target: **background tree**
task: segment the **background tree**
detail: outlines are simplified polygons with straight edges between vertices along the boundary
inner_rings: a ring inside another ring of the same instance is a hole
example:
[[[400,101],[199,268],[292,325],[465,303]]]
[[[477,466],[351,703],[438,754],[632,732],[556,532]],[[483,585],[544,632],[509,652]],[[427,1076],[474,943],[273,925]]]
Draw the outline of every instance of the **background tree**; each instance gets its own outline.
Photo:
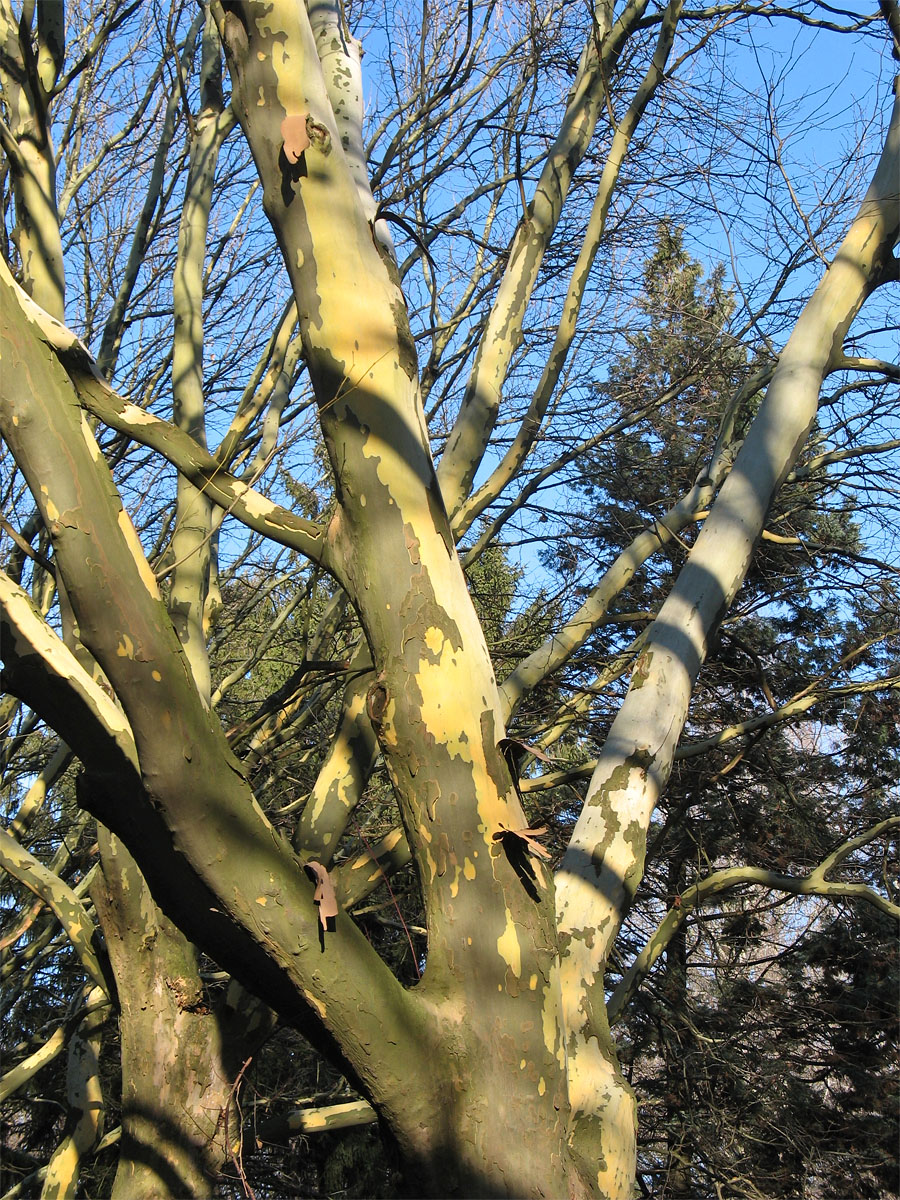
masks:
[[[657,970],[626,1015],[623,1056],[646,1101],[641,1128],[642,1181],[654,1195],[689,1197],[714,1193],[715,1182],[728,1179],[732,1195],[801,1196],[810,1185],[829,1196],[883,1195],[894,1188],[892,1143],[894,1120],[886,1071],[897,1034],[889,996],[897,991],[896,954],[890,920],[854,907],[835,920],[833,910],[806,906],[804,937],[794,926],[800,916],[769,892],[729,900],[720,919],[683,922],[667,942]],[[662,904],[670,908],[713,868],[749,862],[776,871],[803,871],[827,855],[834,829],[849,817],[864,827],[890,818],[895,797],[888,787],[897,751],[896,721],[861,721],[860,695],[832,688],[825,733],[785,722],[762,727],[744,743],[687,755],[677,764],[654,824],[643,889],[624,934],[637,953]],[[657,411],[584,463],[585,521],[602,555],[622,548],[687,488],[710,453],[721,413],[752,367],[728,330],[736,302],[723,288],[719,269],[703,284],[701,267],[684,252],[682,233],[663,225],[644,272],[647,328],[632,336],[632,349],[613,365],[609,386],[623,407],[640,388],[662,393],[674,379],[686,380],[678,415]],[[839,657],[849,663],[873,652],[889,675],[892,634],[875,612],[870,626],[856,605],[823,604],[818,575],[860,550],[860,527],[841,495],[831,496],[824,472],[810,471],[783,488],[767,518],[770,529],[789,528],[812,552],[799,561],[783,539],[763,541],[738,597],[735,614],[724,622],[692,701],[690,735],[702,744],[728,723],[740,723],[749,695],[774,712]],[[690,530],[634,578],[618,601],[640,613],[656,609],[689,552]],[[607,632],[603,655],[641,635],[641,622]],[[570,535],[559,569],[565,575],[579,556]],[[861,769],[856,739],[872,740],[872,757]],[[737,421],[746,424],[759,402],[751,396]],[[832,1022],[835,1003],[844,1008],[845,1020]],[[861,1050],[848,1056],[848,1034]],[[579,527],[574,512],[568,519],[573,536]]]
[[[147,6],[111,2],[104,6],[3,5],[4,297],[2,430],[5,438],[3,607],[10,1000],[18,1042],[4,1083],[11,1194],[111,1191],[116,1195],[205,1195],[232,1177],[272,1195],[344,1185],[420,1194],[631,1196],[636,1179],[634,1086],[650,1103],[637,1186],[693,1195],[833,1186],[820,1147],[871,1129],[872,1160],[839,1169],[861,1196],[889,1177],[869,1048],[889,1024],[875,1001],[846,1045],[872,977],[889,987],[886,922],[898,916],[888,862],[893,736],[883,730],[896,694],[894,556],[886,538],[896,368],[878,358],[882,284],[896,279],[898,123],[878,112],[810,203],[794,175],[776,71],[753,97],[727,86],[741,38],[772,18],[890,49],[897,12],[837,21],[830,9],[630,4],[503,11],[490,2],[417,15],[296,3]],[[767,237],[729,287],[719,271],[704,288],[679,227],[718,209],[736,245],[752,229]],[[309,1163],[265,1147],[290,1135],[371,1123],[377,1114],[390,1157],[372,1159],[373,1132],[321,1144]],[[764,1067],[772,1023],[783,1022],[799,1060],[788,1087]],[[801,987],[819,991],[830,1020],[812,1064],[810,1022],[796,1017]],[[360,38],[373,61],[374,102],[363,120]],[[644,270],[648,233],[666,216],[655,256]],[[747,225],[728,211],[740,177]],[[621,1058],[609,1026],[626,1013]],[[766,1105],[745,1101],[765,1081]]]

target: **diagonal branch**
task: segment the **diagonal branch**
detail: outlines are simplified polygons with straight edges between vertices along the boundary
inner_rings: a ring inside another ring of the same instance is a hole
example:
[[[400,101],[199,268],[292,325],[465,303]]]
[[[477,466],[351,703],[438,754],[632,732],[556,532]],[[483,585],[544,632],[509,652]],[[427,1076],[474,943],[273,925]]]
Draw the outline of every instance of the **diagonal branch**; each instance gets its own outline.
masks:
[[[158,452],[210,499],[256,532],[301,553],[329,569],[330,555],[323,527],[271,501],[221,468],[217,460],[186,432],[131,403],[116,393],[101,375],[87,349],[73,333],[38,307],[14,281],[5,263],[0,263],[0,276],[11,290],[10,302],[15,298],[34,335],[55,353],[66,370],[83,406],[107,425]]]
[[[695,683],[712,635],[744,581],[773,498],[797,460],[816,416],[821,385],[860,307],[879,284],[900,232],[897,180],[900,175],[900,85],[886,143],[871,184],[834,261],[803,310],[779,360],[770,385],[700,535],[648,635],[647,645],[635,666],[629,691],[611,728],[556,881],[558,928],[565,950],[562,961],[564,1022],[570,1054],[570,1098],[578,1124],[599,1111],[589,1072],[578,1065],[598,1061],[597,1041],[608,1036],[602,969],[643,873],[647,831],[655,805],[669,778]]]
[[[68,885],[44,865],[5,830],[0,830],[0,866],[42,900],[53,911],[66,933],[85,971],[104,995],[109,996],[109,986],[93,944],[95,926],[83,904]]]
[[[520,341],[525,314],[548,246],[556,228],[574,174],[590,144],[603,106],[608,78],[635,25],[647,7],[647,0],[631,0],[611,29],[605,24],[589,33],[558,136],[549,151],[527,211],[513,237],[506,268],[480,341],[459,412],[437,471],[446,507],[451,516],[460,508],[470,490],[498,416],[506,374]]]
[[[665,12],[652,61],[623,118],[617,125],[598,185],[596,197],[579,253],[572,271],[554,341],[528,409],[517,434],[502,460],[482,486],[462,505],[454,519],[454,535],[460,538],[517,474],[535,443],[577,330],[578,319],[593,264],[605,232],[608,212],[631,141],[649,103],[663,79],[666,65],[673,43],[683,0],[670,0]]]
[[[766,730],[785,723],[807,712],[816,705],[837,697],[900,687],[900,676],[891,676],[879,679],[854,683],[817,692],[804,692],[774,710],[725,727],[710,737],[680,744],[673,755],[676,762],[702,755],[741,736]],[[548,772],[534,778],[521,780],[522,792],[541,791],[590,777],[596,768],[599,760],[593,759],[563,770]]]
[[[823,860],[807,876],[793,876],[750,866],[731,867],[718,870],[682,892],[677,905],[670,910],[622,978],[609,1000],[608,1009],[610,1025],[619,1020],[636,992],[689,914],[706,900],[738,888],[752,885],[800,896],[831,896],[858,899],[870,904],[900,922],[900,905],[894,904],[869,885],[828,881],[825,877],[853,852],[900,825],[900,817],[890,817],[854,838],[849,839]]]
[[[348,916],[339,917],[324,953],[320,943],[312,888],[289,845],[266,820],[228,746],[217,717],[203,706],[153,578],[133,550],[135,538],[106,464],[81,413],[69,375],[7,290],[3,319],[4,402],[0,409],[1,430],[38,504],[86,644],[113,687],[131,726],[142,772],[138,782],[132,767],[111,773],[104,759],[82,781],[78,797],[128,846],[164,912],[236,977],[258,990],[294,1024],[322,1041],[372,1099],[380,1096],[379,1069],[399,1072],[416,1052],[424,1016]],[[46,708],[42,664],[32,662],[28,700]],[[82,759],[93,750],[76,728],[60,733]],[[379,1063],[372,1064],[371,1047],[379,1044]]]

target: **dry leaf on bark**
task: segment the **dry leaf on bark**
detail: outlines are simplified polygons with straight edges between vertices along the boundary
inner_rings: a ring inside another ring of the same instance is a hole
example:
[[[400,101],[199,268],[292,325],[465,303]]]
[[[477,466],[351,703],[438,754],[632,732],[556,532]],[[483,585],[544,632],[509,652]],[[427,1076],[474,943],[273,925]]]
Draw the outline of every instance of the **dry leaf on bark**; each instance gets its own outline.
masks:
[[[281,134],[283,139],[284,151],[287,161],[293,164],[298,162],[304,152],[310,145],[310,140],[307,129],[307,113],[301,113],[286,116],[281,125]]]
[[[306,871],[315,879],[316,885],[313,899],[319,910],[319,918],[323,931],[328,931],[328,920],[336,918],[338,911],[338,906],[334,887],[327,869],[322,863],[312,860],[305,864]]]

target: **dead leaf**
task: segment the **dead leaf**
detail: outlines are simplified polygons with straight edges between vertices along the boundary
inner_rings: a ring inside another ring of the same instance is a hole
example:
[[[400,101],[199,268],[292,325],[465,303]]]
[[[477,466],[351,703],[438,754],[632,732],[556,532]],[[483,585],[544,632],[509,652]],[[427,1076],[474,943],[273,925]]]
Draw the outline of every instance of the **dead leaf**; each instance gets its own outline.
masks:
[[[555,760],[538,747],[518,739],[507,736],[499,740],[498,746],[509,764],[511,756],[516,763],[529,754],[546,763],[553,763]]]
[[[550,859],[550,853],[535,839],[549,832],[546,826],[515,831],[502,827],[493,834],[493,840],[499,843],[506,857],[530,898],[536,902],[540,901],[539,882],[542,889],[545,885],[542,872],[539,881],[537,868],[531,861],[531,857]]]
[[[319,918],[323,931],[328,931],[328,920],[335,918],[338,914],[338,907],[335,890],[328,871],[324,865],[317,861],[313,860],[305,864],[306,871],[315,879],[316,885],[313,899],[319,910]]]
[[[285,116],[281,126],[281,133],[283,140],[285,155],[289,163],[295,164],[299,161],[305,150],[311,144],[307,129],[307,113],[303,113]]]
[[[551,763],[555,761],[539,748],[524,742],[518,739],[506,736],[498,740],[497,747],[503,756],[511,776],[516,793],[521,801],[522,793],[520,785],[521,765],[529,754],[546,763]]]
[[[493,835],[493,840],[502,842],[506,838],[516,838],[524,842],[528,852],[542,859],[547,860],[551,858],[550,852],[536,840],[549,832],[549,828],[545,825],[539,827],[516,830],[501,829]]]

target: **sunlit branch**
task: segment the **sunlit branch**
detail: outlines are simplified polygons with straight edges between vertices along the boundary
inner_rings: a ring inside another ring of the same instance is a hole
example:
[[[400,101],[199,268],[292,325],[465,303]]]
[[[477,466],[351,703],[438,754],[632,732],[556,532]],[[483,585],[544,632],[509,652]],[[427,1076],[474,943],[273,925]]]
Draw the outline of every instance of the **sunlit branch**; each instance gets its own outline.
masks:
[[[705,754],[740,737],[776,727],[803,715],[815,706],[839,697],[896,689],[900,686],[900,676],[890,676],[881,679],[858,682],[814,692],[808,690],[772,711],[725,727],[716,734],[706,738],[680,744],[674,754],[675,761],[681,761]],[[536,777],[521,780],[522,791],[541,791],[590,777],[597,765],[598,760],[594,759],[564,770],[544,773]]]
[[[284,387],[293,374],[302,353],[302,339],[295,333],[297,325],[296,304],[292,297],[285,305],[281,319],[270,338],[245,387],[228,430],[224,436],[214,456],[222,466],[229,466],[246,432],[279,387]]]
[[[75,1032],[69,1045],[67,1069],[67,1102],[74,1121],[68,1124],[63,1138],[50,1159],[42,1189],[42,1200],[63,1200],[74,1193],[77,1187],[80,1164],[85,1155],[95,1146],[101,1135],[105,1111],[100,1078],[100,1035],[107,1018],[107,1012],[97,1004],[102,989],[94,988],[86,993],[87,1014]]]
[[[878,444],[859,446],[853,446],[838,450],[827,451],[811,459],[801,467],[797,468],[787,476],[786,482],[793,482],[807,478],[823,468],[838,462],[842,462],[865,456],[889,452],[900,447],[900,439],[892,439]]]
[[[617,556],[584,602],[569,620],[517,666],[504,682],[501,689],[507,718],[515,711],[524,696],[540,682],[566,662],[606,620],[610,606],[643,563],[653,554],[696,520],[696,515],[714,494],[715,484],[704,471],[701,480],[650,528],[643,531]]]
[[[374,678],[369,647],[363,642],[349,665],[349,677],[344,691],[338,728],[331,740],[326,756],[294,834],[294,848],[305,858],[316,858],[329,865],[350,817],[360,800],[379,753],[376,735],[367,711],[367,695]]]
[[[65,930],[84,969],[98,987],[107,993],[108,983],[93,946],[95,927],[84,906],[68,885],[23,847],[6,830],[0,830],[0,865],[50,907]]]
[[[221,83],[221,50],[214,22],[208,13],[202,39],[201,108],[194,122],[189,165],[179,228],[178,248],[173,277],[173,345],[172,368],[173,424],[206,450],[206,402],[203,373],[204,324],[203,320],[204,268],[212,193],[220,150],[236,122],[234,111],[223,107]],[[169,613],[191,667],[197,688],[205,703],[209,703],[210,679],[206,621],[213,561],[210,544],[213,534],[213,505],[207,493],[179,474],[176,489],[176,515],[170,550],[174,561],[168,599]]]
[[[378,888],[386,878],[412,861],[411,851],[402,828],[396,827],[377,842],[355,857],[342,862],[335,870],[335,887],[339,900],[344,907],[351,909]]]
[[[632,138],[649,103],[663,79],[667,60],[674,42],[682,0],[672,0],[667,8],[651,63],[624,116],[617,125],[598,185],[596,197],[577,259],[572,271],[554,341],[527,412],[512,444],[487,481],[461,506],[454,519],[454,533],[457,538],[463,536],[477,518],[501,493],[518,472],[537,441],[548,406],[557,386],[577,329],[578,320],[593,264],[605,232],[608,212]]]
[[[67,370],[85,408],[109,426],[160,453],[213,502],[217,504],[255,531],[301,553],[327,567],[330,556],[322,527],[269,500],[221,469],[214,457],[196,443],[191,436],[119,396],[102,377],[85,347],[66,327],[38,308],[15,283],[4,264],[1,269],[15,293],[15,297],[38,337],[56,353]]]
[[[0,1101],[4,1100],[15,1092],[63,1051],[80,1023],[90,1012],[99,1011],[105,1012],[111,1008],[111,1002],[104,992],[97,987],[93,1000],[89,998],[86,1006],[81,1008],[62,1025],[57,1028],[44,1043],[14,1067],[9,1069],[0,1079]]]
[[[807,876],[794,876],[750,866],[731,867],[717,871],[682,892],[675,907],[671,909],[615,989],[608,1003],[609,1020],[611,1025],[621,1017],[630,1000],[690,913],[707,899],[720,895],[738,887],[753,885],[794,895],[848,898],[862,900],[900,922],[900,908],[867,884],[833,882],[826,879],[827,875],[856,850],[900,825],[900,817],[890,817],[854,838],[849,839],[823,860]]]
[[[627,6],[611,31],[601,28],[600,45],[592,32],[588,38],[558,136],[548,155],[528,209],[514,236],[504,274],[481,339],[459,413],[437,471],[447,509],[452,516],[464,502],[484,454],[500,408],[503,385],[515,350],[519,344],[523,322],[546,250],[556,226],[576,168],[590,145],[605,97],[605,82],[637,19],[646,7],[646,0]]]
[[[302,1135],[331,1132],[340,1129],[369,1125],[377,1121],[377,1114],[369,1103],[363,1100],[355,1100],[319,1107],[299,1108],[253,1123],[246,1135],[263,1143],[275,1142]]]

